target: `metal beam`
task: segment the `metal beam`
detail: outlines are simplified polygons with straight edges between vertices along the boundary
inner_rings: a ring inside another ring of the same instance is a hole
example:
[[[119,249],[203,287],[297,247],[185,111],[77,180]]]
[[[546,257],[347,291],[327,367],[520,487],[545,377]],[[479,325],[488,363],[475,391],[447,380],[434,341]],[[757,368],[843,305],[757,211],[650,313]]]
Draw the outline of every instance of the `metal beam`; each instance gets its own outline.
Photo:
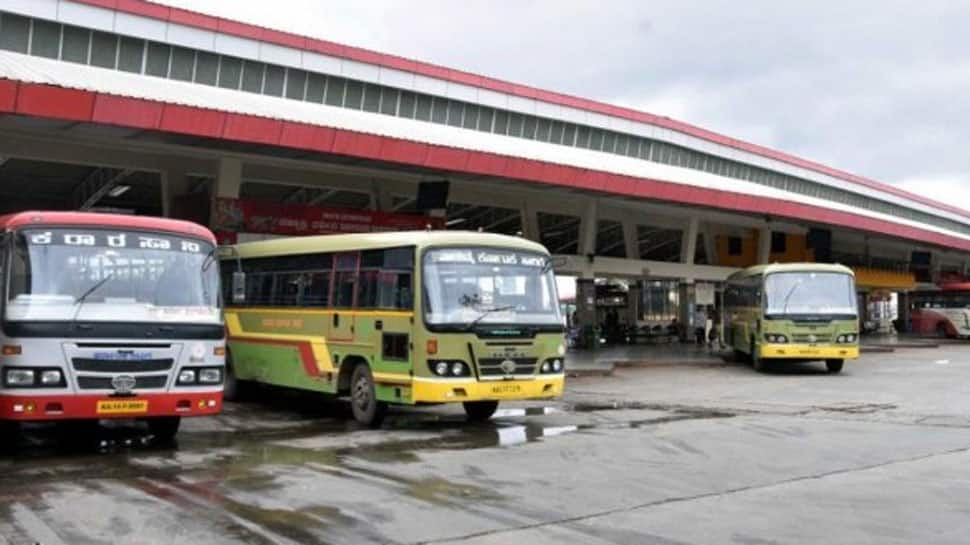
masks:
[[[74,188],[72,197],[78,210],[88,210],[96,204],[123,180],[136,171],[129,169],[119,169],[97,168]]]

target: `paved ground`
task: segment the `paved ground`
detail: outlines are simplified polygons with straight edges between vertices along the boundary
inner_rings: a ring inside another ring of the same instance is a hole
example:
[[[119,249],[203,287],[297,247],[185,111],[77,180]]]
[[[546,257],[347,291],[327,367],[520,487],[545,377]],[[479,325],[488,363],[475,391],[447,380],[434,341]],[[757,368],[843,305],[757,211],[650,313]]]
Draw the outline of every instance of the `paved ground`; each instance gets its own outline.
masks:
[[[381,431],[360,430],[343,420],[345,408],[310,398],[276,395],[262,402],[233,405],[221,418],[189,422],[176,445],[152,445],[134,428],[114,429],[63,439],[51,430],[35,430],[16,454],[0,457],[0,544],[148,543],[152,544],[437,543],[490,544],[665,544],[968,543],[970,517],[970,346],[946,345],[936,350],[901,349],[891,354],[868,354],[840,376],[826,376],[819,365],[799,365],[762,376],[736,364],[702,362],[618,370],[610,377],[572,379],[563,402],[511,407],[488,424],[469,427],[452,407],[397,412]]]

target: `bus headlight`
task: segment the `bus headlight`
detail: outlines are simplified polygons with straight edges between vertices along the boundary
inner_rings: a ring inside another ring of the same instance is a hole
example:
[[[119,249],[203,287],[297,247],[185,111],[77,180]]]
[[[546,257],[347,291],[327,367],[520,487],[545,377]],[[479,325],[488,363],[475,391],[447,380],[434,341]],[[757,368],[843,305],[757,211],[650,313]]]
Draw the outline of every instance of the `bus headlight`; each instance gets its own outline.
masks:
[[[440,377],[462,377],[471,375],[471,371],[469,367],[465,362],[458,360],[429,360],[428,365],[433,374]]]
[[[854,343],[857,339],[857,334],[853,333],[849,334],[843,334],[838,336],[836,340],[837,343]]]
[[[765,334],[765,340],[770,343],[779,344],[784,344],[788,342],[788,338],[784,335],[780,334]]]
[[[563,361],[560,359],[556,359],[552,360],[552,371],[557,373],[562,371],[563,369]]]
[[[198,373],[198,382],[202,384],[218,384],[222,382],[222,372],[220,368],[201,368]]]
[[[40,383],[44,386],[61,386],[63,379],[61,371],[56,369],[42,371],[40,375]]]
[[[189,369],[184,369],[179,373],[177,381],[179,385],[194,384],[196,383],[196,374],[195,370]]]
[[[35,374],[33,370],[27,369],[6,369],[4,376],[4,382],[5,386],[18,387],[28,387],[33,385]]]
[[[548,373],[550,370],[551,366],[549,361],[546,361],[541,364],[540,368],[540,372],[544,373]]]
[[[559,373],[563,371],[564,365],[562,358],[552,358],[544,361],[540,366],[540,373]]]

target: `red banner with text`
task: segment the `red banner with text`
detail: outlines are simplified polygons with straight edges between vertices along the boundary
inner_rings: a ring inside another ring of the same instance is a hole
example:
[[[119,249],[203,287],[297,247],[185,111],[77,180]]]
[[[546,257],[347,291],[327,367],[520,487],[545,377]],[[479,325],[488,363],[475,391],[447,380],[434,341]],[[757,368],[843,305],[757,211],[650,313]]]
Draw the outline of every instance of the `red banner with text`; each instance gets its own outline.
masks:
[[[391,213],[376,211],[332,208],[220,197],[217,201],[214,226],[221,243],[235,243],[235,234],[241,232],[290,236],[420,230],[428,228],[439,229],[444,227],[444,219],[412,214]]]

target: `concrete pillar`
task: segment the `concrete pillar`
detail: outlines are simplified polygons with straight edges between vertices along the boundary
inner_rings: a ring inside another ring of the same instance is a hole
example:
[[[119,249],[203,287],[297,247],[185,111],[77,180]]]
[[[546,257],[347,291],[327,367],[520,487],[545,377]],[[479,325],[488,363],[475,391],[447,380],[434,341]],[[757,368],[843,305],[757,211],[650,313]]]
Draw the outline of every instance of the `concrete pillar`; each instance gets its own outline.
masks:
[[[641,283],[640,281],[630,283],[627,295],[626,322],[629,325],[635,325],[640,317]]]
[[[598,227],[598,203],[596,199],[590,198],[580,222],[580,236],[579,253],[582,255],[594,255],[596,250],[596,238]]]
[[[693,314],[695,309],[694,298],[694,279],[686,279],[681,281],[678,287],[680,304],[678,320],[682,325],[682,330],[685,334],[684,340],[688,342],[693,342],[694,325],[692,324]]]
[[[639,244],[637,226],[635,222],[627,220],[623,220],[622,224],[626,258],[629,259],[640,259],[639,250]]]
[[[541,236],[538,220],[538,216],[536,211],[533,207],[529,205],[528,201],[524,201],[520,209],[520,213],[523,236],[528,239],[537,242],[541,241]]]
[[[681,247],[681,255],[680,262],[684,264],[690,265],[694,264],[694,260],[696,253],[696,244],[699,230],[700,222],[697,217],[692,217],[689,222],[683,233],[683,237]]]
[[[769,225],[761,228],[758,232],[758,241],[757,264],[766,264],[770,263],[771,255],[772,231]]]
[[[219,163],[217,176],[215,182],[215,189],[213,192],[214,197],[223,198],[239,198],[242,176],[242,163],[239,159],[231,158],[222,158]]]
[[[370,209],[377,211],[391,211],[393,208],[393,197],[388,184],[384,183],[380,180],[374,179],[371,183],[371,198]]]
[[[710,223],[704,223],[702,231],[704,247],[708,265],[718,265],[718,258],[715,240],[715,235],[714,230]]]
[[[898,319],[902,329],[902,332],[909,332],[911,328],[910,317],[911,313],[910,304],[911,306],[910,295],[908,292],[897,292],[898,299],[897,302]]]
[[[191,189],[188,177],[185,171],[176,169],[171,169],[160,172],[160,181],[163,217],[174,217],[175,205],[175,201],[177,198],[188,194]]]

